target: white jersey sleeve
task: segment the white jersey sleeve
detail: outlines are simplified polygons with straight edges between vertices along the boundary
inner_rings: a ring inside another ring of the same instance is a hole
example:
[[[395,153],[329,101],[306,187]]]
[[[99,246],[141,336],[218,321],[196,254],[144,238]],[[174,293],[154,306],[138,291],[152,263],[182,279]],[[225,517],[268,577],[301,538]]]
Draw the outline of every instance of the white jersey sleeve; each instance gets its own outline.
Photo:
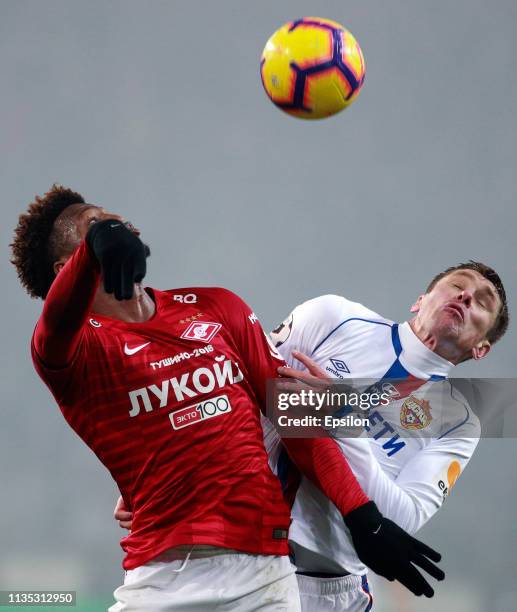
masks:
[[[446,438],[434,441],[415,455],[394,480],[384,472],[372,452],[370,444],[364,439],[339,441],[340,446],[360,484],[369,498],[375,501],[383,515],[397,523],[401,527],[411,533],[418,531],[439,509],[472,455],[478,442],[477,438]]]
[[[287,318],[269,334],[271,339],[283,357],[290,366],[296,369],[304,369],[304,367],[292,357],[292,351],[295,350],[311,356],[321,343],[341,324],[348,318],[357,314],[357,308],[366,309],[357,303],[352,302],[341,296],[333,295],[323,295],[307,301],[297,306]]]

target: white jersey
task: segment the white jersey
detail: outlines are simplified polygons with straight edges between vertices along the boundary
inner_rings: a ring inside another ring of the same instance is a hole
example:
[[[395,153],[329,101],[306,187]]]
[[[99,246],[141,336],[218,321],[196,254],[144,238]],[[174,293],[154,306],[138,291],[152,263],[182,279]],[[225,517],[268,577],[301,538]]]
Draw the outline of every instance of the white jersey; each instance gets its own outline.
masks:
[[[297,307],[286,321],[271,333],[271,338],[286,361],[295,369],[304,367],[291,356],[293,349],[307,354],[334,378],[374,380],[392,398],[389,404],[368,412],[370,427],[364,437],[337,440],[364,491],[377,505],[383,514],[412,534],[422,527],[439,508],[473,453],[479,439],[480,423],[463,397],[445,378],[453,365],[427,348],[415,335],[408,323],[397,325],[359,304],[338,296],[326,295],[306,302]],[[355,553],[349,533],[337,508],[303,477],[294,500],[289,535],[298,569],[318,572],[364,574],[367,570]],[[283,480],[286,456],[276,431],[264,421],[265,441],[273,471]],[[387,379],[406,379],[403,385],[388,383]]]

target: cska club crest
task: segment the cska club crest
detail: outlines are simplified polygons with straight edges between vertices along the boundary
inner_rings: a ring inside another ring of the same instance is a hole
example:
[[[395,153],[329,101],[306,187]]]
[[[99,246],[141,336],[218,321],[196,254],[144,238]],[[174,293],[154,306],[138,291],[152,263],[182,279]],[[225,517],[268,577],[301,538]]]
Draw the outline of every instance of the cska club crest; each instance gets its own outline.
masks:
[[[403,428],[412,430],[423,429],[427,427],[432,421],[431,409],[429,401],[418,399],[411,395],[403,402],[400,413],[400,421]]]

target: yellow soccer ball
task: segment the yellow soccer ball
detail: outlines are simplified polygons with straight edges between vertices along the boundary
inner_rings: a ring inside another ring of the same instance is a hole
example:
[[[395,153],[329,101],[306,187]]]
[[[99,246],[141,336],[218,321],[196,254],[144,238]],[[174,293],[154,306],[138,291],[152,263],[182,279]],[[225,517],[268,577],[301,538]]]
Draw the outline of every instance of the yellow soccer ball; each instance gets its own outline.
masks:
[[[359,94],[365,78],[365,61],[360,47],[353,35],[337,22],[316,17],[306,17],[287,23],[274,33],[266,43],[261,60],[261,77],[265,91],[275,105],[290,115],[306,119],[319,119],[334,115],[350,105]]]

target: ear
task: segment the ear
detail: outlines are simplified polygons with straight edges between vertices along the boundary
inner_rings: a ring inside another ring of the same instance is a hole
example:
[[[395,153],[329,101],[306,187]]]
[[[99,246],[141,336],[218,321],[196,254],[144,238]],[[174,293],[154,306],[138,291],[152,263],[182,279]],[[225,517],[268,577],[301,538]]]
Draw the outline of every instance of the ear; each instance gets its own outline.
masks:
[[[68,258],[62,258],[53,263],[53,270],[56,277],[64,266]]]
[[[472,349],[472,358],[475,360],[479,360],[485,357],[489,353],[491,349],[491,345],[488,340],[484,340]]]
[[[414,304],[411,306],[410,311],[411,313],[415,313],[419,312],[421,305],[422,300],[424,296],[425,295],[420,295]]]

